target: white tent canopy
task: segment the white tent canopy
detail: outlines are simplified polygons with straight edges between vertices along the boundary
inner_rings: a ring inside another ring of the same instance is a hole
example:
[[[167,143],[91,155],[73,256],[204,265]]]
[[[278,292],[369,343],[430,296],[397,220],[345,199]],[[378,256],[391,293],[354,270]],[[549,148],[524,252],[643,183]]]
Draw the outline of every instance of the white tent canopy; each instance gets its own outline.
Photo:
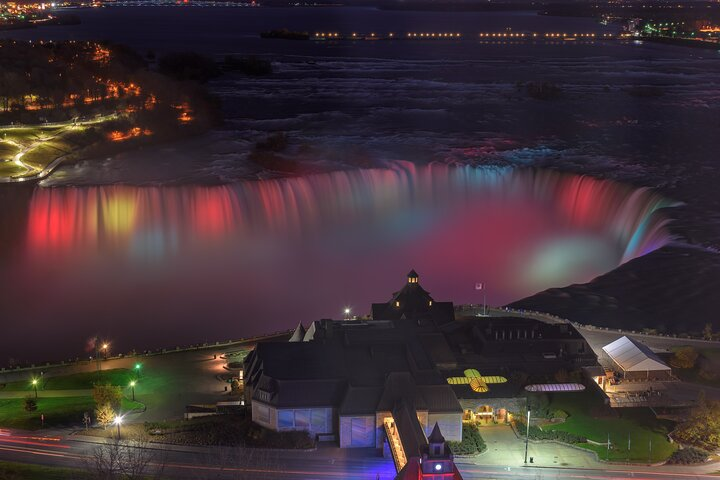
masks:
[[[647,346],[632,339],[626,336],[624,336],[603,347],[603,351],[607,353],[613,361],[619,365],[625,372],[656,371],[671,371],[670,367],[660,360],[658,356],[650,350]]]

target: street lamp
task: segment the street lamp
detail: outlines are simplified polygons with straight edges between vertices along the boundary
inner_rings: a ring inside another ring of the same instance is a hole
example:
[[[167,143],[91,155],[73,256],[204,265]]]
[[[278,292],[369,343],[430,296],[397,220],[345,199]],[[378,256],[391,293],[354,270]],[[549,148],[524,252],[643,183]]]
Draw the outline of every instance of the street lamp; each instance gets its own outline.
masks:
[[[101,348],[103,351],[104,358],[107,359],[107,356],[109,345],[108,343],[103,343],[101,347]]]
[[[38,380],[37,378],[33,378],[31,382],[34,389],[35,397],[36,400],[38,397],[38,392],[37,388]]]
[[[528,452],[529,437],[530,427],[530,417],[531,413],[529,409],[528,408],[527,415],[527,426],[526,437],[525,452],[525,456],[524,463],[527,464]]]
[[[114,422],[117,426],[117,431],[118,439],[119,441],[121,433],[120,431],[120,427],[123,421],[123,416],[121,415],[116,415],[114,421]]]
[[[139,379],[140,376],[142,365],[141,363],[136,363],[134,368],[135,368],[136,373]]]
[[[135,390],[136,380],[135,382],[134,380],[130,382],[130,386],[132,390],[132,400],[135,401]]]
[[[348,320],[350,319],[350,315],[351,311],[350,307],[345,307],[344,310],[345,319]]]

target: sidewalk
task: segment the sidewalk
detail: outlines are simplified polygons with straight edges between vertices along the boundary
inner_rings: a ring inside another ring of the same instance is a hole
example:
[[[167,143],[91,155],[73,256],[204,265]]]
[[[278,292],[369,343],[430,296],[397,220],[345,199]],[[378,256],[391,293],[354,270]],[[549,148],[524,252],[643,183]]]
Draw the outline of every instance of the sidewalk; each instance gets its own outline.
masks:
[[[79,389],[75,390],[38,390],[38,398],[65,397],[83,397],[92,396],[93,391],[90,389]],[[26,398],[29,395],[34,396],[34,390],[29,390],[27,391],[0,391],[0,399]]]

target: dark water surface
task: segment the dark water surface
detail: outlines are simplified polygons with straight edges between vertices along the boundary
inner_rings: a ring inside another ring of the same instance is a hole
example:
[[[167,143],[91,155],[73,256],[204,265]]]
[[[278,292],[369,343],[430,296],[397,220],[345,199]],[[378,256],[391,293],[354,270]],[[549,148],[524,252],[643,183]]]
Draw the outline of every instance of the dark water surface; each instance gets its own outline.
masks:
[[[438,300],[479,301],[474,282],[486,282],[489,302],[500,305],[545,289],[589,280],[667,243],[672,234],[701,245],[720,244],[717,154],[720,149],[720,60],[718,53],[627,42],[484,43],[471,35],[489,29],[602,31],[592,20],[542,17],[529,13],[462,13],[388,12],[371,9],[110,8],[78,11],[84,24],[5,33],[26,39],[111,39],[144,50],[198,50],[211,54],[258,54],[272,60],[275,74],[257,79],[228,74],[208,86],[222,101],[227,121],[224,127],[202,137],[63,167],[37,187],[16,195],[2,193],[10,207],[0,212],[0,233],[7,248],[0,270],[0,316],[3,320],[0,355],[36,359],[79,354],[87,337],[99,333],[113,340],[118,350],[141,349],[242,336],[285,328],[324,317],[339,317],[345,304],[361,315],[401,286],[410,267],[419,271],[424,285]],[[467,35],[462,42],[388,42],[322,43],[259,39],[259,31],[279,27],[349,31],[452,30]],[[309,169],[341,170],[281,180],[248,157],[257,142],[278,131],[287,134],[288,148],[277,155]],[[526,82],[552,82],[560,87],[559,98],[545,101],[528,96]],[[679,220],[666,226],[665,197],[687,204],[671,212]],[[660,88],[660,96],[641,95],[647,86]],[[39,334],[54,340],[53,348],[36,339]],[[599,182],[580,173],[615,180]]]

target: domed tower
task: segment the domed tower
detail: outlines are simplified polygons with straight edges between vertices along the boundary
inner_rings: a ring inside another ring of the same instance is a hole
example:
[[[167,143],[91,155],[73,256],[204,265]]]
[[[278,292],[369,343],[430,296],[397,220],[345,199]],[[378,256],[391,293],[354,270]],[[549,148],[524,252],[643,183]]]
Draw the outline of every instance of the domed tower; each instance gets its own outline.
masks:
[[[438,325],[454,321],[454,308],[451,302],[435,302],[427,291],[419,283],[419,274],[413,269],[407,275],[407,281],[403,288],[393,294],[389,302],[372,304],[372,316],[374,320],[397,320],[414,322],[418,325],[425,325],[429,322]]]
[[[423,478],[433,478],[432,475],[443,476],[437,478],[446,478],[446,475],[454,473],[455,469],[452,455],[447,448],[445,439],[441,433],[438,425],[436,422],[428,439],[427,452],[423,454],[422,467]]]

